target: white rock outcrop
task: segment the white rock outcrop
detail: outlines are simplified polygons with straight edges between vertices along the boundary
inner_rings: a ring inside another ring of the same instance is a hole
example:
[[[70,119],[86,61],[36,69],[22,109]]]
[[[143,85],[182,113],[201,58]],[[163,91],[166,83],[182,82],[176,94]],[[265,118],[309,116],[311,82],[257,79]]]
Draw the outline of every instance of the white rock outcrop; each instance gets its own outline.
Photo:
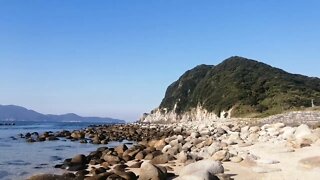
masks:
[[[198,106],[198,107],[191,110],[182,114],[178,114],[174,111],[168,111],[165,107],[164,109],[160,109],[158,108],[152,111],[152,113],[148,114],[144,114],[144,115],[140,120],[140,122],[147,123],[161,122],[164,123],[184,122],[197,121],[215,121],[219,119],[227,119],[231,117],[231,113],[232,109],[225,111],[221,112],[220,117],[213,112],[210,112],[200,106]]]

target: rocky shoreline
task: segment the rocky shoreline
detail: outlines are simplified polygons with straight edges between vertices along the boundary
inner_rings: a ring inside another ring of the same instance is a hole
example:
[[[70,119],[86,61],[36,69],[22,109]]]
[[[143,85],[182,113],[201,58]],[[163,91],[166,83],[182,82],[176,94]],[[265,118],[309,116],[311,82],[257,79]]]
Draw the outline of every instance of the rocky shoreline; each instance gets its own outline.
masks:
[[[32,133],[20,136],[31,142],[64,138],[83,143],[106,144],[110,141],[118,141],[127,140],[135,142],[134,144],[124,144],[114,148],[101,147],[87,155],[81,154],[65,160],[63,164],[59,164],[54,167],[65,169],[66,173],[62,175],[45,174],[31,176],[29,180],[52,179],[82,179],[93,180],[100,179],[153,180],[176,179],[182,180],[195,179],[204,179],[208,180],[215,179],[298,179],[304,177],[304,179],[313,179],[320,175],[318,168],[320,168],[320,155],[318,150],[320,146],[320,128],[313,127],[303,124],[293,127],[280,123],[253,125],[241,124],[236,121],[200,122],[188,122],[163,125],[159,124],[136,124],[90,127],[72,132],[62,131],[57,133],[47,132],[41,135]]]

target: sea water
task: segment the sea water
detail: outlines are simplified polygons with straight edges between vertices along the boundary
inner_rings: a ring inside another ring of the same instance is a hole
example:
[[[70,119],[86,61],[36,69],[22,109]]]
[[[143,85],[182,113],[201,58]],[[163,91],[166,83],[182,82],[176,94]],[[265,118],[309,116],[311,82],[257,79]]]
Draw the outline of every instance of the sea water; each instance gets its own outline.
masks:
[[[55,173],[60,174],[66,171],[64,170],[54,168],[55,164],[60,164],[67,158],[71,158],[77,154],[88,154],[91,152],[104,145],[82,144],[76,141],[74,142],[60,138],[58,141],[51,141],[28,143],[23,139],[19,138],[18,134],[22,133],[24,134],[28,132],[37,132],[42,133],[46,131],[50,131],[54,132],[64,130],[73,130],[87,127],[92,124],[103,124],[100,122],[96,123],[92,122],[23,122],[15,122],[16,126],[0,126],[0,180],[16,180],[25,179],[33,174],[46,173]],[[111,147],[119,145],[121,143],[115,142],[111,142],[106,146]]]

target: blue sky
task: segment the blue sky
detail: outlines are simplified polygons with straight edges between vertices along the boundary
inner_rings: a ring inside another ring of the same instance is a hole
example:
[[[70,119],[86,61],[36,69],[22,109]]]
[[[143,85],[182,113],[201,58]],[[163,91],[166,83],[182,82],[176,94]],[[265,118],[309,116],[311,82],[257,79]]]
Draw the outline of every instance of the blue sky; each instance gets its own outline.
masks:
[[[190,0],[92,0],[54,0],[50,1],[40,0],[0,0],[0,104],[16,104],[45,113],[58,113],[74,112],[83,115],[109,116],[129,120],[136,120],[143,112],[147,112],[158,106],[165,93],[166,87],[187,70],[199,64],[217,64],[230,56],[237,55],[259,60],[290,72],[319,77],[320,43],[320,1],[270,0],[265,1],[257,0],[238,1]]]

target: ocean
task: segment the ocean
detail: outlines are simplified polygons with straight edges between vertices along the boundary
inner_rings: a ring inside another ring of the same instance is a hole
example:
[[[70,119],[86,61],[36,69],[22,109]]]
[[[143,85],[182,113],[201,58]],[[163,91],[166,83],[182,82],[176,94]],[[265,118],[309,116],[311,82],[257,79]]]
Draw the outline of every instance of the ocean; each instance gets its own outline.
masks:
[[[111,142],[107,145],[82,144],[78,142],[72,142],[69,140],[65,140],[61,139],[57,141],[47,141],[43,142],[27,143],[25,139],[21,139],[17,134],[24,133],[22,134],[36,132],[42,133],[46,131],[50,131],[54,132],[64,130],[72,130],[84,128],[94,124],[103,124],[100,122],[36,122],[16,121],[14,126],[0,126],[0,180],[22,180],[34,174],[43,173],[55,173],[60,174],[66,171],[64,170],[54,168],[55,165],[63,162],[65,158],[70,158],[77,154],[88,154],[93,151],[102,146],[114,147],[120,144],[119,142]]]

